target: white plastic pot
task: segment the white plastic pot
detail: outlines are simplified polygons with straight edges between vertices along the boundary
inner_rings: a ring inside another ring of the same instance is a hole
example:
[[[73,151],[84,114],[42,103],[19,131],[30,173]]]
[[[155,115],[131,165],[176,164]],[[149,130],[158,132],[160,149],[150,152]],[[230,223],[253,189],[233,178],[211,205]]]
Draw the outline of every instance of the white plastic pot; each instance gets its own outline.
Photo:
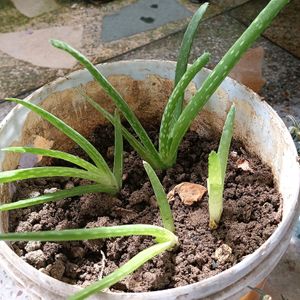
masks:
[[[272,108],[263,101],[255,93],[228,77],[192,125],[195,130],[220,130],[223,125],[226,113],[232,102],[236,104],[237,114],[235,124],[235,137],[243,141],[247,149],[259,155],[263,161],[271,167],[283,199],[283,219],[271,237],[256,251],[231,268],[217,275],[194,284],[167,290],[144,293],[102,293],[92,298],[105,300],[168,299],[184,300],[193,299],[239,299],[250,291],[247,286],[254,287],[266,278],[276,265],[287,248],[298,215],[300,174],[299,164],[296,160],[297,154],[292,140],[284,124]],[[127,61],[105,64],[98,67],[124,96],[139,118],[146,122],[160,117],[168,96],[171,92],[175,66],[174,62],[142,60],[138,61]],[[57,115],[83,134],[87,134],[100,122],[105,122],[85,101],[74,88],[83,85],[91,96],[112,111],[112,102],[92,79],[86,70],[73,73],[41,88],[25,99],[39,104]],[[50,125],[23,107],[17,105],[0,125],[0,148],[12,145],[40,145],[44,143],[56,149],[68,149],[73,145],[62,135]],[[26,263],[11,250],[8,243],[0,242],[0,263],[17,281],[34,295],[32,299],[64,299],[69,295],[77,291],[79,287],[63,283],[40,272]],[[14,154],[5,154],[0,152],[0,170],[16,168],[21,156]],[[187,94],[193,93],[210,71],[204,69],[194,80]],[[0,190],[1,203],[10,201],[14,189],[6,186]],[[7,214],[1,214],[1,231],[7,230]]]

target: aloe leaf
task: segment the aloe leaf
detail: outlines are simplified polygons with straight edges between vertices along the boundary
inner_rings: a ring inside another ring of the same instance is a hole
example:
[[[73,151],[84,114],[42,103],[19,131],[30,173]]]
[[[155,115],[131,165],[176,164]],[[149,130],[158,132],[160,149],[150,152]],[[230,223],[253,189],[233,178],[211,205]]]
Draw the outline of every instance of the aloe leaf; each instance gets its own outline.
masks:
[[[21,180],[34,178],[49,177],[57,177],[61,176],[66,177],[71,177],[87,179],[93,181],[98,182],[104,185],[110,186],[111,183],[106,176],[99,176],[101,175],[79,169],[66,167],[36,167],[34,168],[20,169],[0,172],[0,183],[6,183]]]
[[[115,136],[114,157],[114,163],[113,172],[115,177],[118,184],[119,190],[122,186],[123,165],[123,144],[122,131],[121,126],[120,117],[117,110],[116,109],[114,120],[115,118]]]
[[[186,72],[175,87],[169,99],[164,111],[162,118],[160,131],[159,138],[159,152],[163,160],[167,158],[170,145],[170,138],[171,140],[170,132],[173,125],[178,118],[174,119],[176,114],[174,112],[176,105],[178,101],[184,94],[186,88],[191,81],[195,76],[208,62],[210,57],[210,53],[205,53],[200,57],[188,68]]]
[[[55,40],[50,40],[51,44],[55,47],[64,51],[65,51],[71,55],[80,63],[85,67],[104,90],[112,99],[116,105],[130,124],[144,146],[156,157],[157,161],[160,161],[159,156],[151,140],[143,127],[135,115],[126,102],[122,97],[116,90],[94,65],[82,54],[63,41]]]
[[[177,242],[177,237],[171,232],[161,227],[153,225],[143,224],[131,224],[129,225],[112,226],[104,227],[87,228],[79,229],[55,230],[31,232],[20,232],[4,233],[0,234],[0,240],[15,241],[71,241],[88,240],[118,237],[139,235],[142,236],[151,236],[155,238],[159,243],[170,241]]]
[[[224,125],[218,150],[218,154],[221,164],[222,177],[223,183],[225,177],[226,169],[229,153],[230,146],[233,134],[234,124],[235,114],[236,110],[234,105],[233,103],[227,115],[226,120]]]
[[[160,182],[160,181],[155,172],[151,166],[151,165],[144,161],[143,164],[149,178],[155,194],[159,208],[163,224],[165,228],[172,232],[176,231],[175,230],[174,222],[170,206],[168,202],[166,194],[163,187]]]
[[[210,217],[209,226],[212,230],[213,229],[217,228],[222,215],[223,207],[223,199],[224,183],[229,152],[233,133],[235,113],[235,107],[233,103],[227,115],[225,123],[223,129],[219,145],[218,152],[212,151],[209,156],[208,165],[208,177],[207,184],[208,182],[209,206],[209,213]]]
[[[92,184],[90,185],[80,186],[65,190],[59,191],[52,193],[46,194],[33,198],[25,199],[10,203],[0,205],[0,211],[7,211],[32,206],[49,202],[57,201],[68,197],[72,197],[82,195],[88,193],[97,193],[99,192],[110,193],[112,194],[116,192],[114,188],[102,186],[101,184]]]
[[[192,45],[199,25],[205,12],[206,12],[209,3],[203,3],[199,8],[193,16],[184,34],[180,49],[176,67],[175,76],[175,86],[177,85],[187,69],[188,61]],[[183,101],[183,96],[181,96],[176,104],[176,108],[174,112],[174,117],[176,121],[180,115],[182,111]]]
[[[90,157],[95,163],[98,168],[106,172],[107,176],[112,177],[112,173],[109,168],[107,164],[102,156],[92,144],[80,134],[71,127],[57,117],[38,106],[32,103],[18,99],[14,98],[8,98],[5,100],[15,102],[24,106],[37,114],[50,123],[66,135],[81,147]]]
[[[218,154],[214,151],[212,151],[209,156],[208,163],[208,179],[207,179],[209,199],[209,214],[210,218],[209,223],[209,228],[213,229],[217,228],[219,222],[222,214],[223,208],[223,187],[222,176],[221,163]]]
[[[4,148],[0,149],[0,151],[12,152],[17,153],[28,153],[36,155],[40,155],[59,159],[72,163],[85,169],[91,171],[96,172],[100,172],[98,171],[100,170],[90,163],[74,155],[68,154],[68,153],[56,150],[28,147],[7,147],[9,148]]]
[[[204,82],[202,86],[190,100],[177,121],[174,125],[171,135],[173,139],[170,151],[170,160],[176,159],[177,151],[182,139],[192,122],[203,107],[222,82],[239,60],[241,57],[269,25],[274,18],[289,1],[290,0],[271,0],[269,3],[254,20],[241,36],[228,51],[209,75]]]

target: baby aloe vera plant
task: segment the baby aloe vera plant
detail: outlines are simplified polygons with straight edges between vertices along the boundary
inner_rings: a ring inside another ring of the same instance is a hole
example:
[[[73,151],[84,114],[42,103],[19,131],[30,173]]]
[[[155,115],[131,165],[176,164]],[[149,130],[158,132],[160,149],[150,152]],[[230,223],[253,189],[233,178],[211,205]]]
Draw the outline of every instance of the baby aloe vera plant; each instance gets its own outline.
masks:
[[[222,82],[242,56],[268,26],[274,18],[290,0],[271,0],[224,56],[213,70],[204,81],[202,85],[196,93],[189,101],[187,105],[183,108],[183,96],[186,88],[194,77],[208,62],[210,57],[209,53],[205,53],[201,56],[189,67],[186,67],[193,38],[195,34],[199,23],[208,5],[207,3],[203,4],[196,13],[192,19],[185,34],[180,51],[179,58],[176,68],[175,81],[175,87],[167,103],[161,120],[159,138],[159,146],[157,150],[138,119],[123,98],[94,65],[82,54],[66,43],[58,40],[51,40],[53,46],[67,52],[86,68],[94,78],[107,93],[129,123],[137,136],[137,139],[126,129],[122,128],[123,135],[144,160],[148,162],[156,169],[166,169],[172,166],[176,162],[178,149],[184,136],[192,122]],[[91,104],[103,114],[104,110],[90,98],[86,97]],[[104,115],[114,124],[114,119],[106,112]]]
[[[225,123],[221,137],[220,143],[217,152],[213,151],[209,154],[208,165],[208,176],[207,183],[209,198],[208,205],[209,203],[209,227],[212,229],[216,229],[221,218],[222,213],[223,209],[223,199],[224,183],[229,152],[231,140],[232,139],[234,122],[235,114],[235,108],[234,103],[231,107],[226,119]]]

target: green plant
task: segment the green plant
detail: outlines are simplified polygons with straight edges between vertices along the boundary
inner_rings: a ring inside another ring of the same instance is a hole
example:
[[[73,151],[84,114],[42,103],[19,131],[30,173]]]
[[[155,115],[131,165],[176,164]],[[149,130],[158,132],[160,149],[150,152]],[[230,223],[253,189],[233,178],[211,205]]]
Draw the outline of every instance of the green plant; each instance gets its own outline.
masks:
[[[209,203],[209,227],[212,229],[216,229],[221,218],[222,213],[223,209],[223,199],[224,183],[229,152],[231,140],[232,139],[234,122],[235,114],[235,108],[234,103],[231,107],[226,119],[221,137],[220,143],[217,152],[213,151],[209,154],[208,165],[208,176],[207,183],[209,198],[208,205]]]
[[[0,149],[2,151],[21,153],[28,153],[62,159],[81,168],[67,167],[59,167],[53,166],[22,169],[0,172],[0,183],[7,183],[25,179],[47,177],[55,177],[59,176],[68,177],[74,177],[87,179],[97,183],[95,184],[75,187],[67,190],[55,192],[50,194],[46,194],[35,198],[26,199],[17,202],[6,204],[0,206],[0,211],[25,207],[74,196],[92,192],[102,192],[114,194],[121,188],[122,182],[123,156],[123,143],[119,113],[116,111],[114,118],[115,132],[115,151],[113,173],[110,169],[103,157],[89,141],[76,131],[57,117],[38,106],[29,102],[17,99],[11,98],[6,100],[15,102],[24,106],[37,114],[49,122],[80,146],[89,156],[95,165],[78,157],[61,151],[27,147],[12,147]]]
[[[187,64],[191,43],[196,31],[198,25],[208,5],[207,3],[203,4],[193,18],[184,37],[176,69],[175,81],[176,85],[168,101],[163,114],[160,128],[159,141],[159,149],[157,150],[139,121],[125,101],[122,97],[93,64],[82,54],[64,42],[56,40],[51,41],[53,46],[67,52],[71,55],[86,68],[100,85],[112,99],[117,107],[118,107],[137,135],[138,140],[126,130],[122,129],[124,136],[132,146],[144,160],[148,161],[155,169],[165,169],[171,166],[175,163],[177,156],[178,148],[186,132],[194,119],[231,70],[241,57],[260,35],[280,11],[290,0],[271,0],[265,8],[256,18],[241,36],[228,51],[214,69],[205,80],[202,85],[186,106],[182,110],[182,101],[185,89],[190,82],[194,77],[207,63],[209,59],[209,54],[205,53],[193,63],[191,67],[187,68]],[[99,105],[94,104],[94,107],[99,107]],[[92,98],[88,102],[93,103]],[[102,107],[99,111],[103,112]]]
[[[144,166],[153,187],[157,200],[164,228],[152,225],[139,224],[92,228],[86,229],[76,229],[56,231],[27,232],[19,233],[10,233],[0,234],[0,240],[15,241],[70,241],[99,239],[137,235],[144,236],[151,236],[155,238],[156,244],[140,252],[123,265],[113,272],[97,282],[89,286],[68,298],[74,300],[84,299],[94,293],[109,287],[121,280],[129,274],[133,272],[143,264],[157,255],[167,250],[171,249],[178,244],[178,239],[174,234],[175,227],[170,207],[166,195],[158,178],[151,166],[145,161]],[[20,207],[6,205],[6,211]],[[16,204],[23,201],[17,201]]]
[[[83,186],[13,203],[1,205],[0,211],[20,208],[90,192],[99,192],[116,193],[121,186],[122,168],[122,134],[145,161],[144,166],[153,187],[157,200],[164,228],[151,225],[126,225],[85,229],[0,234],[0,240],[13,240],[63,241],[97,239],[136,235],[143,235],[155,237],[157,244],[143,250],[114,272],[70,297],[70,299],[82,299],[98,291],[111,286],[138,268],[147,261],[164,251],[172,249],[179,242],[174,233],[174,223],[170,207],[163,189],[153,169],[164,169],[173,165],[176,160],[178,148],[190,124],[242,55],[259,36],[281,9],[287,4],[289,0],[272,0],[227,53],[206,79],[201,87],[183,109],[183,97],[185,89],[194,77],[209,62],[209,54],[205,53],[200,57],[187,69],[187,63],[193,38],[199,23],[207,7],[207,3],[202,6],[193,18],[185,34],[176,68],[175,87],[167,103],[162,119],[159,137],[159,149],[157,150],[140,122],[122,97],[92,63],[80,53],[65,43],[57,40],[52,40],[52,45],[69,53],[85,66],[92,75],[113,100],[117,107],[127,120],[137,135],[138,139],[121,125],[119,116],[117,112],[113,115],[106,111],[97,103],[80,90],[84,97],[115,126],[115,157],[113,173],[99,152],[82,136],[66,124],[50,113],[31,103],[17,99],[6,99],[23,105],[35,112],[63,132],[85,150],[95,164],[94,165],[75,156],[55,150],[36,149],[29,147],[9,147],[1,150],[22,153],[30,153],[62,159],[83,168],[46,167],[0,172],[0,183],[10,182],[30,178],[58,176],[79,177],[95,181],[94,185]],[[213,217],[214,226],[218,223],[222,212],[222,198],[227,160],[232,131],[235,108],[232,107],[227,118],[222,136],[218,153],[211,153],[209,160],[209,172],[210,214],[213,215],[211,203],[216,202],[219,217]]]

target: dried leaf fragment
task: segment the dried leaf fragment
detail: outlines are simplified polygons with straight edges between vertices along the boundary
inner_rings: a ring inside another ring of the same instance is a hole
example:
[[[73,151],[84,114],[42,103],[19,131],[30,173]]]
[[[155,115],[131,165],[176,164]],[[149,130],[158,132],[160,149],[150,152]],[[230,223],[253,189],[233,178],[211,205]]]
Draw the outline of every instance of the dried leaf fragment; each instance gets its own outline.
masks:
[[[237,162],[237,167],[243,170],[244,171],[248,171],[252,173],[254,172],[252,168],[250,166],[249,161],[248,161],[244,159],[238,159]]]
[[[182,182],[174,187],[167,195],[168,201],[173,201],[176,194],[177,195],[178,195],[184,204],[189,206],[196,202],[201,200],[207,191],[207,189],[203,186],[202,185],[188,182]]]

